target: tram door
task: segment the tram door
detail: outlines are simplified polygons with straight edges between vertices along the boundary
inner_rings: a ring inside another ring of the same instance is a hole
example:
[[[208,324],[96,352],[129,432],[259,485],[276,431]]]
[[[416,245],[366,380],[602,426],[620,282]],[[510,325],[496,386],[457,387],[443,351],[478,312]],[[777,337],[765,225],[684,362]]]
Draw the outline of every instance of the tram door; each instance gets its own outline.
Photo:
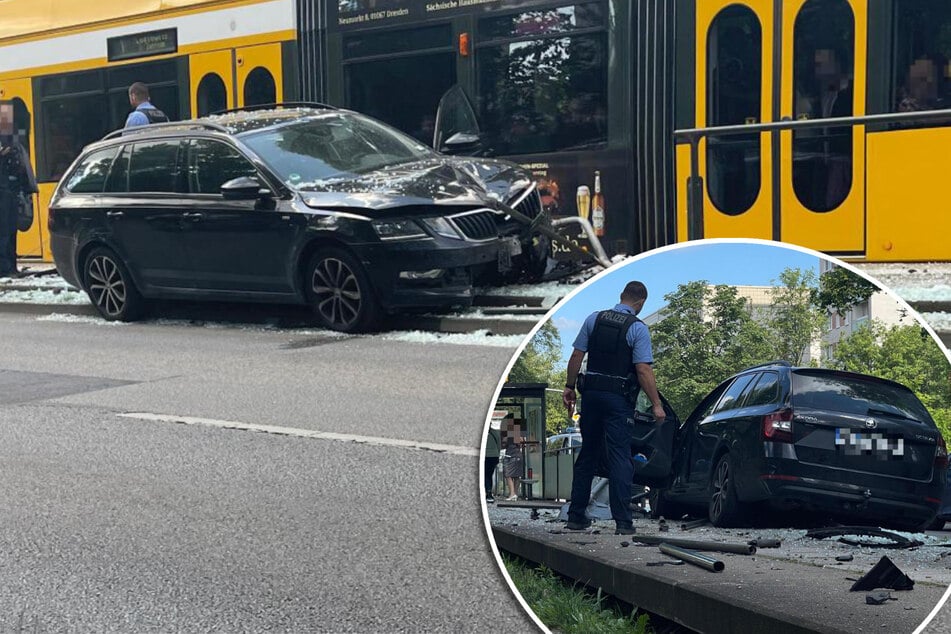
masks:
[[[30,79],[0,80],[0,101],[9,101],[13,102],[14,118],[14,128],[20,137],[20,141],[27,150],[35,166],[35,140],[33,132],[33,93]],[[46,233],[46,214],[41,212],[47,209],[48,200],[52,193],[52,187],[44,187],[40,194],[33,196],[34,221],[30,231],[17,233],[17,252],[18,256],[37,257],[49,256]],[[44,198],[44,204],[40,205],[40,198]]]
[[[854,126],[781,133],[780,165],[781,187],[781,240],[841,255],[862,255],[866,252],[865,193],[865,126]],[[787,0],[783,3],[782,36],[785,54],[782,60],[782,84],[780,116],[801,119],[865,115],[866,17],[865,0]]]
[[[276,103],[283,101],[283,91],[280,79],[282,75],[281,43],[272,43],[235,49],[235,61],[238,86],[237,95],[237,107]]]
[[[233,64],[233,53],[230,49],[205,53],[195,54],[190,57],[189,63],[191,82],[191,111],[194,117],[202,117],[214,112],[235,107],[236,103],[235,98]]]
[[[752,124],[791,118],[810,119],[864,114],[865,52],[854,43],[865,41],[864,16],[860,21],[848,0],[746,0],[742,2],[697,3],[696,127]],[[825,128],[808,131],[761,133],[706,139],[700,144],[700,165],[705,187],[703,225],[705,237],[752,237],[784,240],[831,253],[864,254],[864,129]],[[683,181],[687,174],[682,147],[678,156],[678,171]]]

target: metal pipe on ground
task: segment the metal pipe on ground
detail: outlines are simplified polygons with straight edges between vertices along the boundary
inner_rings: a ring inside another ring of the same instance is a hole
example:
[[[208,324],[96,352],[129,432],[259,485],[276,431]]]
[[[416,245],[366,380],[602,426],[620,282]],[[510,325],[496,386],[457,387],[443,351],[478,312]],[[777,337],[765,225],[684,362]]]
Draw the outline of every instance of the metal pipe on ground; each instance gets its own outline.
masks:
[[[713,572],[722,572],[726,565],[721,561],[707,555],[695,551],[682,548],[666,543],[661,543],[659,546],[661,552]]]
[[[712,551],[746,555],[753,555],[756,551],[756,547],[749,544],[739,544],[669,538],[650,536],[638,536],[636,535],[629,538],[633,541],[650,545],[659,545],[664,543],[683,548],[701,551]]]

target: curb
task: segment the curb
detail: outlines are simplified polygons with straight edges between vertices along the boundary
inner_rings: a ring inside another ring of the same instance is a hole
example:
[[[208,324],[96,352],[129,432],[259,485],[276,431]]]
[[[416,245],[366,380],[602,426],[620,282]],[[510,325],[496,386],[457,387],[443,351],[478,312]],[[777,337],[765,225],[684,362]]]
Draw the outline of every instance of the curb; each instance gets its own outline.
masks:
[[[589,586],[644,610],[703,634],[733,634],[737,632],[768,632],[772,634],[844,634],[857,630],[841,622],[835,625],[822,619],[821,612],[811,614],[801,609],[803,603],[784,605],[776,599],[784,596],[785,589],[766,588],[746,592],[739,597],[732,582],[720,582],[718,577],[698,577],[687,570],[664,574],[636,564],[620,564],[607,555],[564,543],[551,543],[516,532],[507,527],[493,525],[493,534],[498,548],[543,566],[570,579]],[[890,620],[882,614],[870,617],[877,622],[881,615],[882,628]],[[756,588],[762,587],[750,578],[746,585]],[[891,618],[908,618],[895,611],[891,611]]]

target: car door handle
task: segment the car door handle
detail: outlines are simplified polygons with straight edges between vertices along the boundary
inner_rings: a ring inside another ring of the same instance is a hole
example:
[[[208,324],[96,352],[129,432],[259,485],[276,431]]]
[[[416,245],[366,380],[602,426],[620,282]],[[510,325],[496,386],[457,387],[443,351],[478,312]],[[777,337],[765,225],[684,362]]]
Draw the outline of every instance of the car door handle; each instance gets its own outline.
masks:
[[[184,219],[185,218],[196,222],[204,218],[204,214],[200,212],[187,212],[183,214]]]
[[[110,218],[116,218],[124,216],[124,212],[122,211],[106,211],[106,216]]]

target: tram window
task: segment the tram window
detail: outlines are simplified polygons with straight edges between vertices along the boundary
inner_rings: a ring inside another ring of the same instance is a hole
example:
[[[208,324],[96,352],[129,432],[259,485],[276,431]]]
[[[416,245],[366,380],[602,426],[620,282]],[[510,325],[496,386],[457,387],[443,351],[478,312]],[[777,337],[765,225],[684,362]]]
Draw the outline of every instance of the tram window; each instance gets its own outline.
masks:
[[[794,24],[793,79],[795,88],[793,109],[796,118],[807,119],[851,116],[853,112],[853,82],[854,16],[847,0],[809,0],[802,6]],[[793,133],[793,154],[792,177],[794,191],[800,202],[808,209],[818,212],[831,211],[840,205],[849,194],[852,182],[852,127],[844,126],[798,131]]]
[[[894,5],[895,37],[894,49],[896,53],[894,66],[892,112],[907,112],[951,108],[951,48],[948,43],[951,32],[951,5],[945,0],[898,0]]]
[[[129,192],[160,192],[167,193],[179,191],[178,182],[177,157],[180,143],[178,140],[136,143],[133,148],[129,169]]]
[[[345,37],[343,45],[343,51],[344,59],[349,59],[398,53],[452,47],[452,33],[450,24],[441,24],[407,30],[393,30],[373,33],[368,35],[361,34]]]
[[[189,189],[190,193],[209,194],[221,194],[221,185],[231,180],[240,177],[257,177],[257,171],[251,163],[235,149],[221,142],[206,140],[192,140],[188,148],[188,175]]]
[[[456,83],[456,72],[455,57],[453,53],[433,53],[347,64],[347,81],[348,107],[385,122],[429,145],[433,142],[436,109],[443,94]]]
[[[248,75],[245,81],[244,90],[244,106],[251,106],[263,104],[272,104],[277,102],[275,81],[270,71],[263,67],[255,67]]]
[[[707,124],[711,126],[733,125],[759,122],[761,114],[762,36],[761,25],[755,13],[745,6],[733,5],[721,11],[712,22],[707,35]],[[730,215],[738,215],[748,210],[756,200],[761,186],[760,134],[753,133],[720,138],[708,139],[706,150],[708,191],[712,202],[720,211]]]
[[[117,147],[111,147],[91,154],[77,167],[66,184],[66,190],[75,193],[99,193],[103,191],[105,181],[117,151]]]
[[[224,82],[220,76],[215,73],[208,73],[200,80],[197,90],[197,117],[204,117],[211,113],[227,109],[227,90]]]
[[[44,160],[39,178],[46,182],[58,180],[68,168],[84,146],[102,137],[108,129],[107,114],[101,94],[76,97],[59,98],[43,102],[42,115],[44,126]]]
[[[566,37],[548,38],[486,46],[478,49],[479,110],[491,149],[498,154],[526,154],[588,147],[607,142],[607,48],[605,34],[595,33]]]
[[[478,31],[480,38],[535,37],[546,34],[562,34],[578,29],[605,26],[605,8],[601,2],[587,2],[557,8],[528,11],[506,16],[484,19],[479,22]]]

